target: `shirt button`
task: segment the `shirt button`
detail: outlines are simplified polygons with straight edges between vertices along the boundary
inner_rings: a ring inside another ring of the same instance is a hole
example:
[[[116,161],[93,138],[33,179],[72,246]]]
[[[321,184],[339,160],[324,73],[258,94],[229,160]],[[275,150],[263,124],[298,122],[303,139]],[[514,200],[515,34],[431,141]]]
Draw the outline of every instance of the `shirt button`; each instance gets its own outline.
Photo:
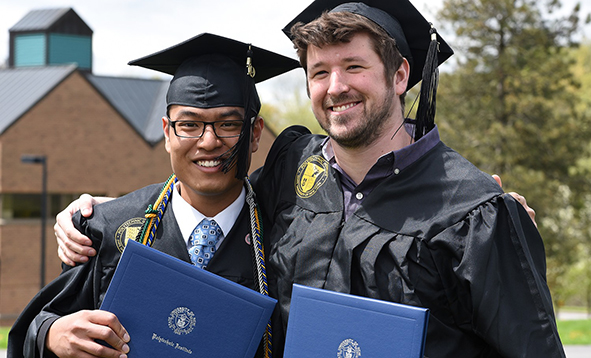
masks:
[[[363,193],[359,192],[356,194],[356,198],[359,200],[362,200],[364,196]]]
[[[400,173],[400,169],[396,168],[394,171],[394,174],[397,175]]]

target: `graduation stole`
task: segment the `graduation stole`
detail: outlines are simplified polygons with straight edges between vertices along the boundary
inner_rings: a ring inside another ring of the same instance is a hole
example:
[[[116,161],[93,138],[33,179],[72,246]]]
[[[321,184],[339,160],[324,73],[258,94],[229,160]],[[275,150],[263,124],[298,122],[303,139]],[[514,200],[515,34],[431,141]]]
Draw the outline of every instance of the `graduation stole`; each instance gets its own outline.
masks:
[[[268,287],[263,243],[262,238],[262,226],[260,210],[255,199],[255,195],[248,177],[244,177],[247,190],[246,201],[249,207],[251,232],[251,239],[252,255],[254,262],[256,273],[256,282],[259,292],[264,295],[268,296]],[[169,202],[174,186],[178,181],[175,174],[172,174],[165,183],[158,197],[154,203],[149,205],[145,212],[145,221],[141,231],[137,235],[136,240],[144,245],[151,247],[155,238],[157,229],[160,222]],[[271,358],[272,354],[272,336],[271,321],[268,321],[264,338],[264,348],[265,358]]]

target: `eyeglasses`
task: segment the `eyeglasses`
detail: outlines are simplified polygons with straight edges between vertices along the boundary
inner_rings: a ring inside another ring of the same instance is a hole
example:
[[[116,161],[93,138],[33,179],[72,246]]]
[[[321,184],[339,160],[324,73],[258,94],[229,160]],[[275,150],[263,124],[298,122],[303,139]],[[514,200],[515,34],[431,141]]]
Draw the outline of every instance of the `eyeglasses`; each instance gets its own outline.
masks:
[[[220,121],[207,122],[199,121],[186,121],[182,120],[176,121],[169,120],[169,122],[173,128],[175,135],[184,138],[201,138],[205,131],[206,125],[211,125],[215,135],[219,138],[227,138],[238,137],[242,131],[243,121],[238,120]]]

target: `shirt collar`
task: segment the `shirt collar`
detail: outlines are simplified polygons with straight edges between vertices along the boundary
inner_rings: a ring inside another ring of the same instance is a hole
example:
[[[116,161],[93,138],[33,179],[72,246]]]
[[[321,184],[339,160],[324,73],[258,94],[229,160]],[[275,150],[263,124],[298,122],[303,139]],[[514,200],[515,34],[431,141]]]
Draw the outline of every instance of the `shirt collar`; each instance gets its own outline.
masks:
[[[390,152],[383,155],[377,160],[375,165],[380,163],[383,165],[389,156],[394,156],[393,165],[393,172],[397,174],[416,161],[440,142],[440,138],[437,125],[434,128],[417,141],[401,149]],[[328,160],[332,167],[339,171],[342,175],[347,175],[337,163],[335,158],[334,151],[328,137],[327,137],[322,145],[322,152],[324,157]],[[409,134],[413,135],[414,131],[414,124],[406,122],[404,127]]]
[[[177,183],[171,197],[172,209],[184,240],[187,245],[191,234],[195,228],[206,216],[201,213],[185,201],[178,190],[179,183]],[[218,241],[218,246],[224,237],[228,234],[236,221],[244,205],[245,199],[245,189],[243,186],[241,192],[237,199],[225,209],[210,219],[214,219],[218,224],[222,231],[222,236]]]

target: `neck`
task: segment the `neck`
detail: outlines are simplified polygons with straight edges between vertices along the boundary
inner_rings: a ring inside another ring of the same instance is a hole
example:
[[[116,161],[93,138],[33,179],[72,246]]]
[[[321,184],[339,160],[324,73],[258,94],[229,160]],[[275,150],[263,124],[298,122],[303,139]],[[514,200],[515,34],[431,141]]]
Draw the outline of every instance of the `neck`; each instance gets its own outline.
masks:
[[[343,170],[356,184],[360,184],[370,170],[380,157],[387,153],[401,149],[411,144],[413,140],[411,136],[407,133],[404,127],[404,120],[401,118],[397,125],[388,127],[376,140],[366,146],[351,148],[341,146],[330,138],[336,161]]]
[[[226,192],[221,195],[208,195],[195,192],[185,186],[179,185],[178,190],[183,199],[199,212],[208,217],[212,218],[221,212],[233,203],[240,195],[243,186],[237,186]]]

